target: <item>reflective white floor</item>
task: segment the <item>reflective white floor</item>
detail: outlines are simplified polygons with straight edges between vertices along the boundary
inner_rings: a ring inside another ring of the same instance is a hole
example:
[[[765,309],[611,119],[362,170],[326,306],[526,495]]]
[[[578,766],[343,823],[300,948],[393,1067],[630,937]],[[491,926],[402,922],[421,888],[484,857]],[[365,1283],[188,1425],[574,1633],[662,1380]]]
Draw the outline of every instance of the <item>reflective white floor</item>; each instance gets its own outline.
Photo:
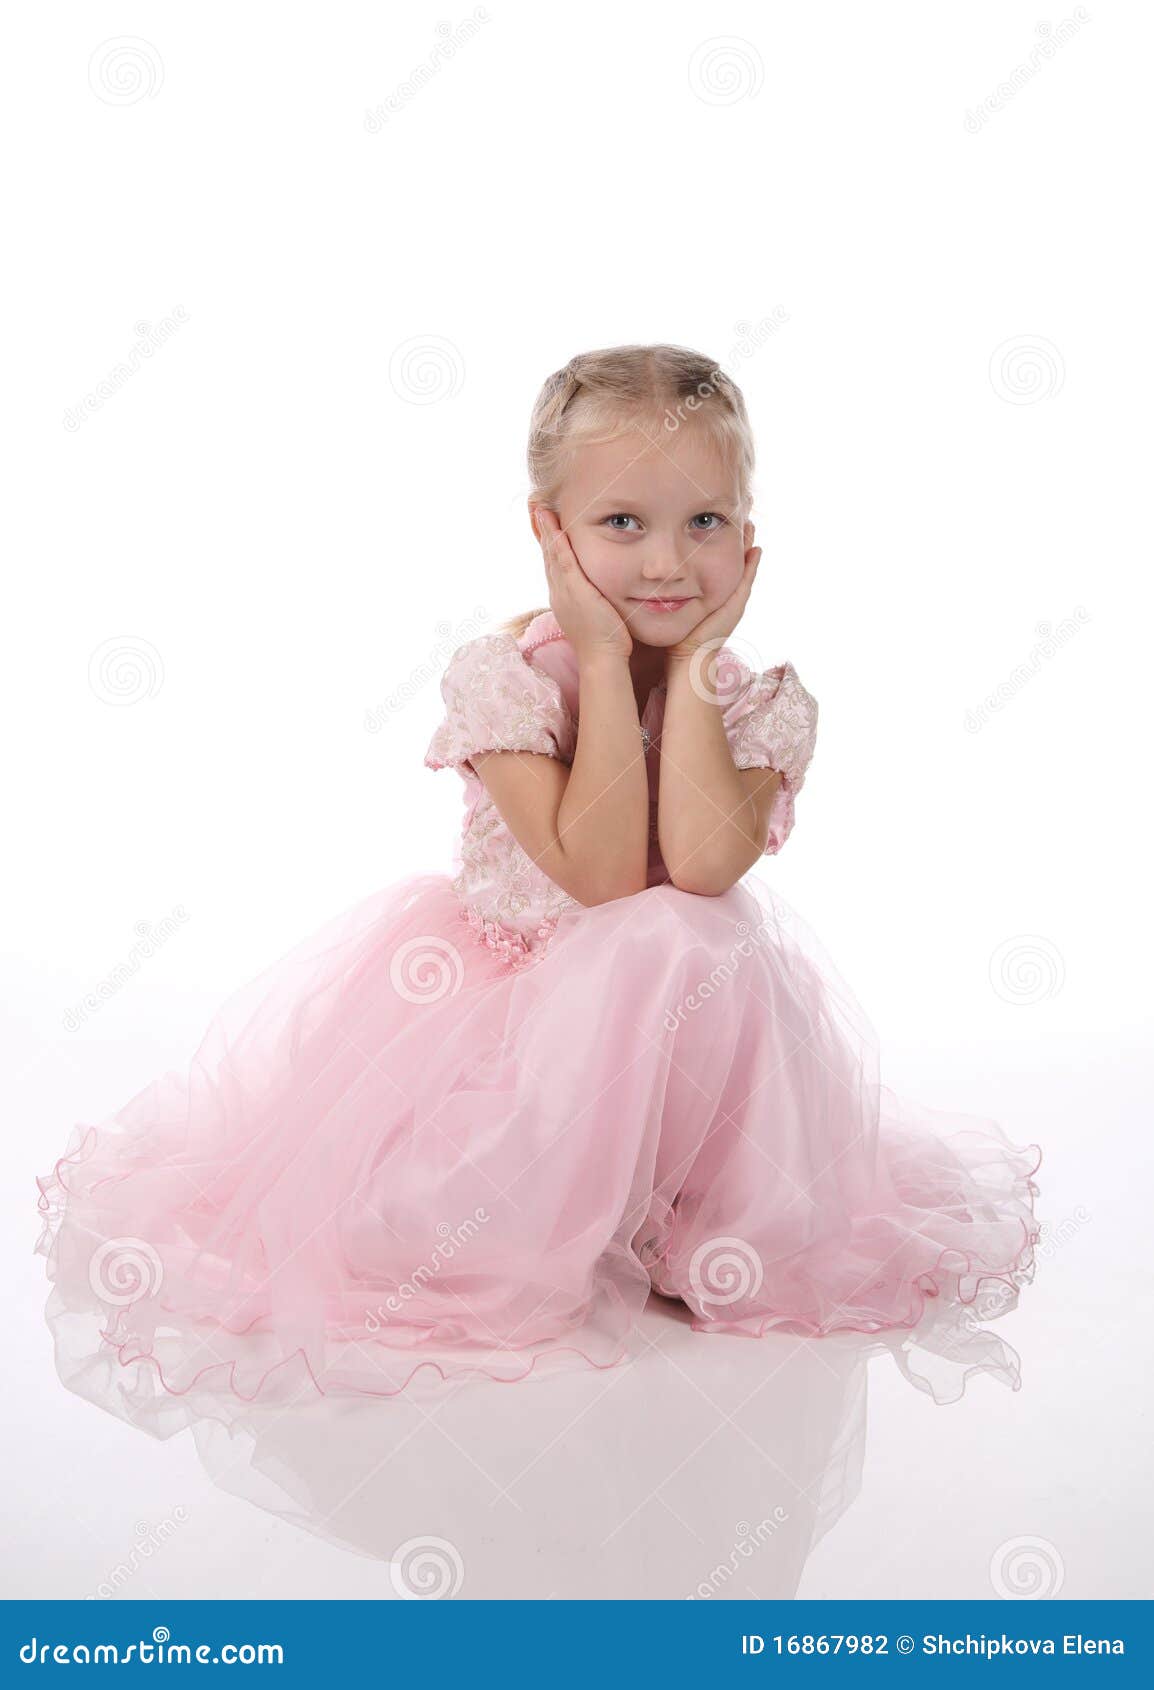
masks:
[[[37,1064],[25,1077],[29,1131],[6,1136],[9,1329],[16,1341],[3,1387],[12,1515],[28,1525],[4,1547],[6,1597],[393,1597],[418,1588],[469,1598],[1014,1597],[1148,1598],[1154,1591],[1147,1521],[1152,1507],[1149,1426],[1151,1271],[1143,1252],[1151,1174],[1148,1068],[1135,1039],[1129,1047],[898,1052],[888,1047],[887,1081],[917,1096],[984,1108],[1042,1147],[1039,1271],[1016,1312],[997,1325],[1022,1359],[1020,1391],[977,1376],[960,1402],[942,1407],[912,1388],[886,1354],[865,1361],[853,1336],[814,1343],[773,1335],[759,1341],[691,1333],[679,1305],[651,1300],[642,1355],[627,1369],[554,1375],[532,1385],[463,1387],[436,1406],[397,1403],[350,1408],[340,1481],[329,1481],[327,1540],[214,1485],[187,1434],[161,1445],[68,1393],[56,1378],[41,1312],[47,1288],[36,1238],[34,1177],[60,1152],[60,1121],[92,1116],[93,1066]],[[390,1461],[373,1454],[380,1413],[409,1416],[413,1435]],[[290,1489],[307,1463],[307,1441],[282,1445]],[[214,1464],[244,1463],[240,1442],[206,1453]],[[109,1053],[107,1083],[116,1096],[116,1053]]]

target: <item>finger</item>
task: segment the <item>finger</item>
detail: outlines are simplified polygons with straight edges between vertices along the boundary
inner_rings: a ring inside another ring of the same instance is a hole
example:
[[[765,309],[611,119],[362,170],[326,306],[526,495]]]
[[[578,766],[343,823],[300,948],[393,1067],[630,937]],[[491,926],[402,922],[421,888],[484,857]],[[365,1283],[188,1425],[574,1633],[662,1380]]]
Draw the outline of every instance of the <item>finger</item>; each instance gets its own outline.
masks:
[[[577,565],[578,561],[567,532],[558,521],[553,534],[557,555],[565,566]]]
[[[536,507],[543,522],[542,545],[548,559],[561,572],[567,571],[576,560],[564,529],[561,527],[556,513],[546,507]]]
[[[539,506],[535,508],[537,536],[543,551],[547,554],[553,549],[555,530],[555,522],[554,513],[545,506]]]
[[[547,573],[551,579],[556,579],[564,569],[564,559],[558,543],[558,531],[556,527],[554,514],[550,511],[546,512],[542,531],[541,542]]]

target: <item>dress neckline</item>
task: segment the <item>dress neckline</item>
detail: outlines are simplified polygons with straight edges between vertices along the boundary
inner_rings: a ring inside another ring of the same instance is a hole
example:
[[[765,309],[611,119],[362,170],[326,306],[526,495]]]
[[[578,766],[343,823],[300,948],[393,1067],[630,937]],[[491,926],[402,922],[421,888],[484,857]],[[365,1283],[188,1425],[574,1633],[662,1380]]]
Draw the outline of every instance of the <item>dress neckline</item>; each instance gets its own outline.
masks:
[[[558,639],[568,641],[552,609],[541,613],[530,622],[523,631],[518,642],[524,657],[528,658],[532,652],[544,645]],[[662,678],[651,687],[641,708],[643,713],[655,693],[665,693],[667,685],[666,679]]]

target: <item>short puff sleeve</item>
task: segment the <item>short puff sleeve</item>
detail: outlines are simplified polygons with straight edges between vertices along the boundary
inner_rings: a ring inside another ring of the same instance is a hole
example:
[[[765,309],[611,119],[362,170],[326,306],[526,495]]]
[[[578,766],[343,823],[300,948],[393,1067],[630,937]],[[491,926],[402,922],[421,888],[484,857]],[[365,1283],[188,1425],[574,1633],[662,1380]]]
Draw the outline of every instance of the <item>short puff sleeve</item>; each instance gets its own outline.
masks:
[[[792,664],[787,662],[752,676],[736,701],[725,711],[725,725],[736,768],[767,768],[779,770],[782,776],[771,810],[765,854],[776,854],[787,840],[794,824],[794,800],[804,783],[806,771],[814,753],[818,716],[818,703],[803,686]]]
[[[576,740],[576,728],[557,682],[526,659],[513,633],[504,630],[468,641],[452,655],[440,681],[446,715],[432,736],[423,764],[432,769],[456,767],[464,777],[474,773],[468,761],[472,754],[483,751],[530,751],[572,761]]]

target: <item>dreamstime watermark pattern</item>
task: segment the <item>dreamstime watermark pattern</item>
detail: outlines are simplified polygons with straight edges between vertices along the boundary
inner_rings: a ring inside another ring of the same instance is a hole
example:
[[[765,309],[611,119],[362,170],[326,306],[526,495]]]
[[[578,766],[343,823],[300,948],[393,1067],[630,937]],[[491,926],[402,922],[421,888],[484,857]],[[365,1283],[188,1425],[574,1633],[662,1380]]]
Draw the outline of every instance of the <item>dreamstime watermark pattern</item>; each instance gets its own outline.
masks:
[[[157,95],[164,81],[164,66],[159,50],[150,42],[138,37],[124,36],[105,40],[92,53],[89,64],[89,85],[92,92],[105,103],[117,106],[129,105]]]
[[[135,704],[143,699],[155,697],[163,684],[164,667],[160,652],[149,641],[140,636],[123,635],[106,639],[94,650],[89,659],[88,676],[90,688],[101,702],[119,706]]]
[[[989,362],[989,379],[996,394],[1006,402],[1018,405],[1032,404],[1057,395],[1064,385],[1065,367],[1061,352],[1051,341],[1037,335],[1023,335],[1010,338],[994,349]]]
[[[390,1581],[397,1596],[406,1599],[442,1599],[454,1597],[463,1585],[465,1574],[464,1562],[459,1550],[448,1540],[438,1537],[420,1537],[407,1540],[394,1550],[389,1561]]]
[[[366,111],[363,125],[369,133],[379,133],[392,115],[405,108],[440,70],[445,62],[452,59],[458,49],[474,38],[483,22],[491,16],[485,8],[479,6],[462,22],[454,27],[444,20],[435,27],[444,40],[435,45],[427,60],[423,61],[377,106]]]
[[[1013,669],[1009,677],[998,682],[996,687],[977,706],[967,709],[962,724],[968,733],[979,733],[989,719],[1020,693],[1041,667],[1066,646],[1092,618],[1087,609],[1079,604],[1071,617],[1063,618],[1056,627],[1046,621],[1038,623],[1035,630],[1038,639],[1027,658]]]
[[[998,1596],[1007,1599],[1044,1599],[1056,1597],[1064,1581],[1064,1564],[1059,1551],[1050,1541],[1037,1537],[1021,1536],[1005,1541],[994,1551],[989,1568],[991,1585]]]
[[[1056,1223],[1042,1222],[1040,1228],[1040,1239],[1035,1248],[1035,1255],[1049,1261],[1093,1219],[1092,1214],[1083,1204],[1075,1205],[1073,1216],[1066,1216]]]
[[[695,1249],[689,1263],[690,1284],[702,1302],[720,1305],[728,1305],[756,1295],[764,1280],[764,1264],[754,1247],[741,1238],[722,1236],[708,1239]]]
[[[674,406],[666,405],[662,419],[662,428],[667,435],[674,435],[685,422],[705,405],[710,398],[714,397],[728,380],[724,370],[719,366],[715,366],[706,377],[696,383],[693,392],[684,396]]]
[[[151,1559],[189,1518],[189,1511],[181,1504],[172,1509],[172,1515],[154,1526],[139,1521],[136,1526],[137,1538],[126,1561],[119,1561],[107,1576],[85,1600],[105,1600],[115,1598],[138,1570],[142,1562]]]
[[[745,1521],[738,1522],[736,1529],[737,1536],[727,1561],[714,1566],[706,1579],[701,1581],[685,1600],[709,1599],[742,1570],[742,1563],[749,1560],[763,1544],[772,1539],[789,1518],[788,1512],[780,1505],[776,1505],[770,1518],[763,1519],[754,1526]]]
[[[733,327],[739,338],[728,354],[728,364],[733,365],[749,359],[785,324],[791,320],[789,314],[781,304],[774,307],[770,315],[762,318],[755,324],[740,320]]]
[[[432,1265],[422,1264],[386,1298],[385,1303],[365,1316],[366,1329],[373,1333],[378,1332],[391,1316],[405,1312],[405,1303],[418,1296],[423,1288],[440,1273],[444,1263],[451,1260],[461,1248],[478,1235],[481,1226],[491,1218],[483,1206],[478,1206],[471,1216],[454,1228],[447,1221],[438,1223],[436,1230],[441,1240],[431,1251]]]
[[[747,39],[727,36],[708,38],[696,47],[689,61],[688,78],[690,88],[694,95],[705,103],[713,105],[730,105],[757,95],[764,79],[764,65],[758,49]]]
[[[415,1004],[437,1001],[446,995],[453,996],[462,988],[465,972],[463,959],[459,949],[450,941],[437,934],[425,934],[416,936],[400,945],[390,958],[390,984],[404,1001]]]
[[[696,383],[693,392],[678,400],[675,406],[666,406],[662,420],[662,429],[671,436],[730,381],[725,371],[719,363],[710,371],[709,376]],[[735,365],[752,357],[790,318],[784,307],[777,305],[769,317],[762,317],[756,325],[741,320],[733,326],[740,338],[729,351],[728,363]]]
[[[969,1305],[960,1311],[956,1324],[962,1331],[973,1334],[980,1331],[985,1324],[1010,1312],[1017,1306],[1019,1291],[1017,1283],[990,1275],[979,1278],[976,1292]]]
[[[743,698],[764,666],[761,653],[742,637],[729,636],[708,639],[695,649],[688,668],[688,676],[693,693],[703,700],[730,708]]]
[[[94,1250],[89,1261],[89,1281],[91,1289],[101,1302],[117,1307],[125,1307],[138,1301],[147,1300],[158,1294],[164,1278],[163,1264],[158,1252],[148,1241],[134,1237],[121,1237],[106,1241]]]
[[[66,1010],[62,1017],[62,1024],[66,1031],[74,1031],[83,1025],[122,989],[125,984],[139,973],[142,965],[159,951],[190,917],[182,904],[178,904],[171,915],[154,924],[146,920],[136,922],[135,929],[140,938],[131,946],[127,959],[120,961],[77,1003]]]
[[[1006,939],[992,953],[989,964],[989,978],[996,995],[1005,1002],[1016,1005],[1032,1005],[1054,997],[1060,992],[1065,980],[1064,960],[1056,946],[1047,938],[1032,934],[1019,934]]]
[[[1010,77],[999,83],[995,92],[965,113],[964,126],[969,133],[979,133],[988,118],[1004,109],[1004,102],[1011,99],[1038,74],[1041,68],[1055,56],[1059,48],[1076,35],[1083,24],[1091,19],[1084,6],[1076,6],[1073,18],[1064,19],[1055,29],[1048,21],[1040,21],[1035,26],[1042,39],[1032,50],[1027,63],[1016,66]]]
[[[127,360],[116,364],[106,377],[73,408],[64,410],[63,425],[67,432],[76,432],[91,414],[100,409],[101,405],[116,394],[124,385],[190,318],[183,305],[177,305],[169,316],[162,319],[159,324],[140,322],[134,325],[137,338],[129,352]]]
[[[483,633],[491,613],[478,605],[470,617],[453,627],[448,621],[440,621],[434,626],[438,638],[435,646],[409,673],[382,703],[365,711],[364,720],[365,731],[372,734],[378,733],[389,718],[397,715],[432,681],[438,679],[448,659],[460,644]]]
[[[741,937],[730,949],[727,958],[715,964],[708,977],[701,980],[680,1001],[676,1006],[666,1011],[662,1022],[666,1031],[675,1032],[688,1016],[711,998],[734,978],[740,966],[741,959],[748,958],[775,928],[776,923],[767,917],[754,926],[744,920],[737,923],[735,930]]]
[[[457,396],[463,386],[465,375],[464,359],[458,348],[446,338],[432,335],[413,336],[395,348],[389,361],[389,381],[398,397],[410,404],[429,404]]]

